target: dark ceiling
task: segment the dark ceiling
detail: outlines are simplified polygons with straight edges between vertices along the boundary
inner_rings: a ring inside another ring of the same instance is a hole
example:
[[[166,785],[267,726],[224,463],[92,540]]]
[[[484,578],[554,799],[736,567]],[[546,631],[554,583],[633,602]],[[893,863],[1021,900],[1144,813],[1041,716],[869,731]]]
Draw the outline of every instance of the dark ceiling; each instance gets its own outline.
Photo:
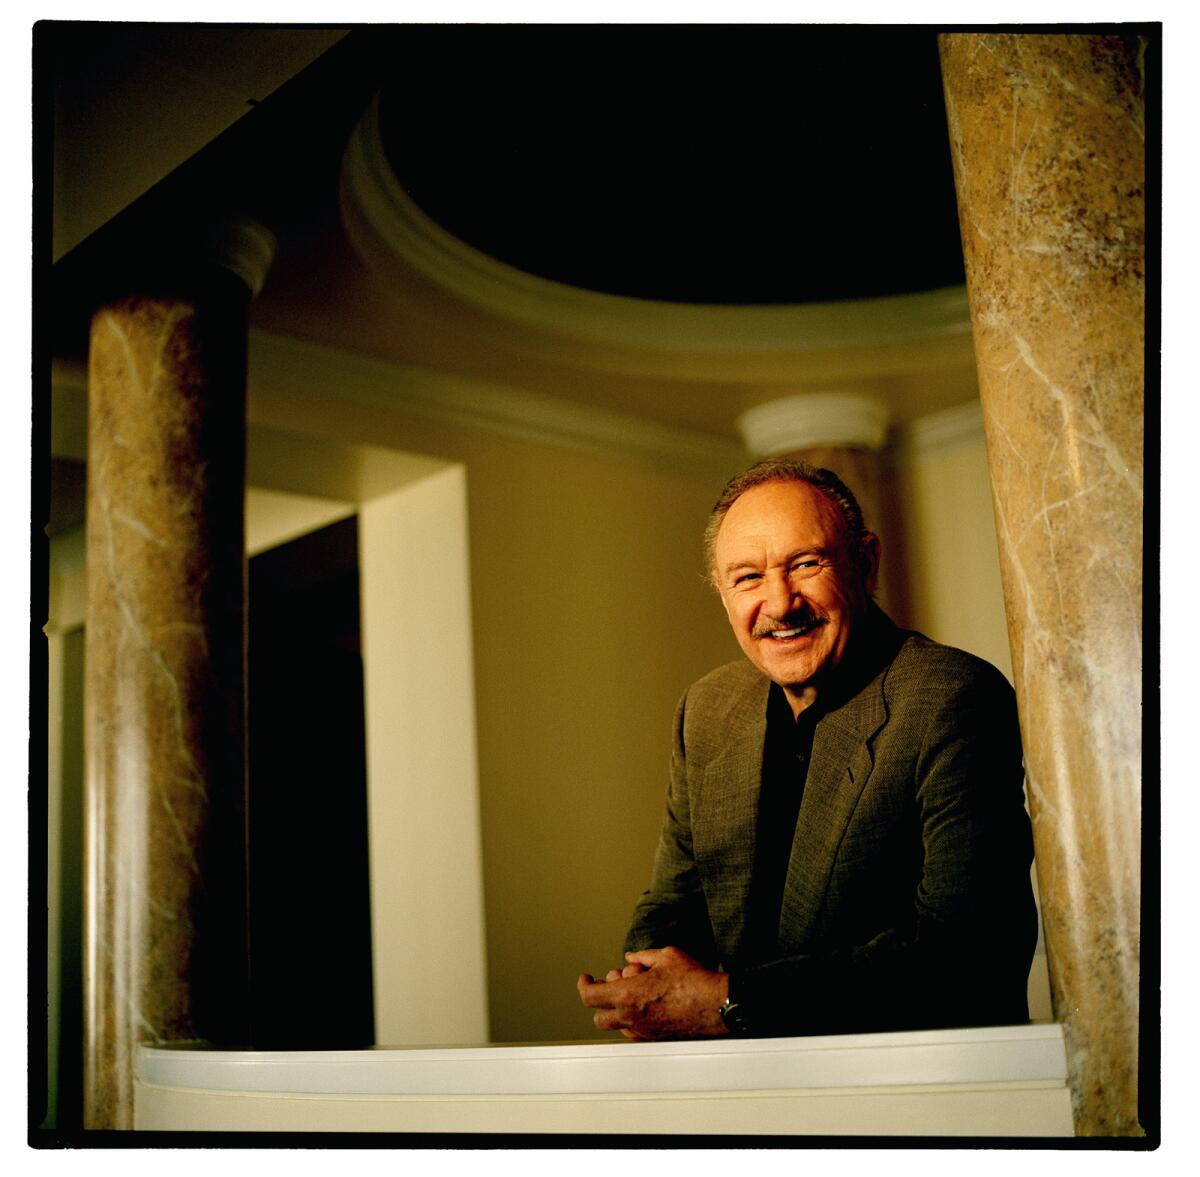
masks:
[[[136,243],[155,240],[147,227],[161,222],[166,239],[178,242],[178,225],[208,221],[225,209],[257,217],[280,232],[282,250],[304,250],[320,226],[335,226],[339,162],[354,124],[377,91],[388,157],[403,186],[437,223],[484,252],[523,270],[583,288],[646,298],[709,304],[783,304],[873,297],[953,286],[964,280],[934,28],[916,26],[741,25],[385,25],[359,27],[53,267],[61,334],[82,339],[95,276],[127,269]]]
[[[381,120],[390,162],[406,190],[437,223],[484,252],[521,269],[569,284],[615,294],[698,303],[779,304],[869,297],[945,287],[964,281],[935,30],[921,26],[420,26],[405,30],[383,90]]]

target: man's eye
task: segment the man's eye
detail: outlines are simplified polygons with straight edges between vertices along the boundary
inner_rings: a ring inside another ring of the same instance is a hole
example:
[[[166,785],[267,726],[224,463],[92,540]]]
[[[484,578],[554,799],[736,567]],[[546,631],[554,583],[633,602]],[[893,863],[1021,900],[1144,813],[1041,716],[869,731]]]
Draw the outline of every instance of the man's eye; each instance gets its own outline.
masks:
[[[761,574],[753,572],[740,574],[735,580],[735,585],[738,585],[748,581],[756,580],[761,578]]]

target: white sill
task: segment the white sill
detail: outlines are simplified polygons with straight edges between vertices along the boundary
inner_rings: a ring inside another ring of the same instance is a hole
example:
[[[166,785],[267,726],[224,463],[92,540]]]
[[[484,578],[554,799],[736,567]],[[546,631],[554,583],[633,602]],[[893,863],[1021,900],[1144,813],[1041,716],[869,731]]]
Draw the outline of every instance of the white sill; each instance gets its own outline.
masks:
[[[816,1037],[645,1043],[623,1041],[528,1045],[385,1047],[347,1051],[283,1051],[213,1050],[186,1045],[139,1048],[136,1074],[144,1084],[220,1092],[264,1092],[294,1094],[456,1096],[567,1095],[804,1090],[869,1087],[911,1087],[988,1083],[1065,1084],[1067,1071],[1061,1027],[1054,1023],[1017,1026]]]

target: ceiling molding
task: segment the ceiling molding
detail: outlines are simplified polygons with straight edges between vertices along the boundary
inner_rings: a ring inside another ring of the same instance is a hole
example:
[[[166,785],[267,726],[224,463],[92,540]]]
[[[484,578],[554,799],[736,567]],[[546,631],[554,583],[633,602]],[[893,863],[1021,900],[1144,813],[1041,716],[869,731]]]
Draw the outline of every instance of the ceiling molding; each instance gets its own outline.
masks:
[[[738,442],[724,437],[662,425],[635,416],[527,390],[358,355],[258,329],[249,330],[248,383],[252,395],[274,391],[297,393],[343,407],[347,415],[398,414],[431,423],[492,433],[529,442],[620,458],[723,481],[748,463],[748,455]],[[51,369],[54,406],[51,448],[54,456],[86,460],[86,367],[79,363],[56,361]]]
[[[303,393],[345,405],[348,412],[397,413],[437,424],[482,431],[521,440],[637,461],[705,477],[727,478],[747,463],[747,453],[736,441],[715,435],[669,427],[628,414],[561,399],[541,393],[354,354],[252,328],[249,343],[249,383],[252,391],[276,388]]]
[[[358,355],[258,329],[250,329],[248,381],[252,390],[296,392],[345,406],[347,412],[396,413],[436,424],[487,432],[531,442],[632,460],[722,481],[749,463],[750,455],[738,442],[716,435],[673,428],[630,415],[527,390]],[[900,460],[931,455],[985,442],[982,409],[977,399],[918,419],[899,429],[890,448]],[[53,403],[51,449],[55,456],[85,460],[86,367],[78,363],[54,361],[52,372]]]
[[[397,265],[413,270],[457,298],[510,322],[600,347],[641,349],[656,354],[722,353],[733,357],[794,356],[805,353],[969,335],[970,323],[965,286],[897,296],[789,306],[711,306],[653,301],[593,292],[534,276],[492,258],[450,234],[428,217],[404,191],[387,159],[379,129],[379,101],[376,97],[351,137],[343,163],[341,186],[342,217],[351,242],[367,264],[384,272]]]

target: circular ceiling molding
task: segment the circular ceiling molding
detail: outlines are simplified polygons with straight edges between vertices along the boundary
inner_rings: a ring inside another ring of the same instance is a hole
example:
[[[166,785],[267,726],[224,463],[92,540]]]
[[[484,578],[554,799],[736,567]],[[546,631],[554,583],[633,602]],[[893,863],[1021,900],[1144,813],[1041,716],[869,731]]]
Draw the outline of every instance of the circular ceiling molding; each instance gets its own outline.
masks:
[[[644,300],[715,306],[785,306],[906,294],[963,284],[964,266],[936,34],[932,29],[796,25],[688,29],[638,26],[425,30],[404,36],[392,52],[380,94],[379,129],[392,170],[411,199],[445,231],[517,270],[572,287]]]
[[[819,351],[858,348],[969,335],[970,326],[965,287],[958,286],[913,294],[788,306],[733,306],[674,303],[593,292],[528,274],[481,252],[442,229],[406,193],[389,164],[380,130],[378,95],[353,133],[343,162],[341,182],[342,215],[351,241],[366,263],[384,269],[399,262],[465,303],[532,330],[570,338],[595,346],[630,348],[661,354],[718,352],[730,356],[792,356]]]

